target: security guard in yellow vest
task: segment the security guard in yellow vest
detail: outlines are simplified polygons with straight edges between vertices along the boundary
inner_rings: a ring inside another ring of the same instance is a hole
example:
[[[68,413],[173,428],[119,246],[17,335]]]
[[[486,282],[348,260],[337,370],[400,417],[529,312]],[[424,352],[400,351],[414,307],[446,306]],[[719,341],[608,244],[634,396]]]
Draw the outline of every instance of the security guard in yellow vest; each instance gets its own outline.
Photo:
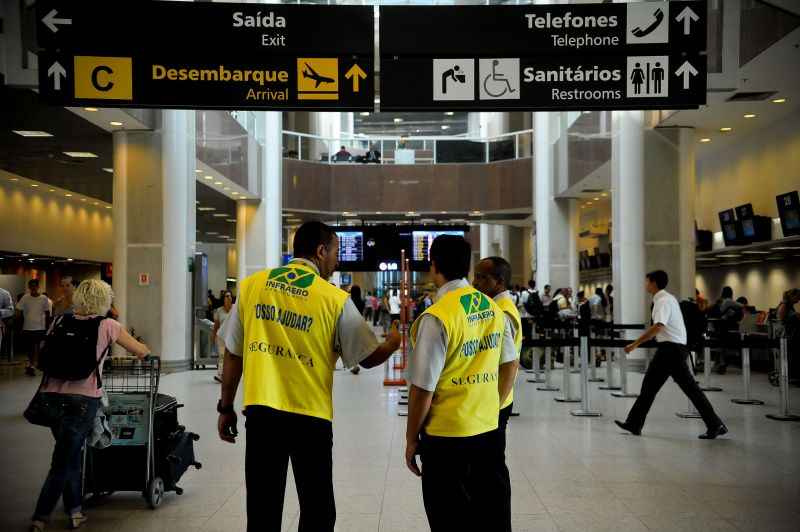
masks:
[[[307,532],[333,532],[336,517],[332,477],[332,395],[333,373],[338,357],[348,367],[375,367],[386,361],[399,346],[400,338],[395,325],[381,345],[347,294],[327,281],[337,266],[338,240],[335,232],[323,223],[309,222],[300,227],[294,237],[294,259],[287,266],[261,271],[241,281],[238,298],[224,327],[226,349],[218,426],[221,439],[234,444],[237,433],[237,420],[233,405],[240,379],[244,381],[244,405],[247,422],[246,475],[248,532],[280,531],[288,463],[291,459],[300,507],[299,530]]]
[[[513,407],[513,395],[522,343],[522,324],[519,312],[508,288],[511,283],[512,270],[510,264],[504,259],[500,257],[491,257],[481,260],[475,269],[473,286],[494,300],[505,314],[505,329],[502,350],[500,370],[501,382],[505,385],[500,389],[501,405],[499,416],[499,429],[504,453],[506,442],[506,429]],[[510,491],[510,474],[504,461],[503,468],[504,477]],[[510,500],[508,505],[500,510],[510,512]],[[511,516],[503,513],[502,517],[505,522]]]
[[[430,250],[432,279],[438,288],[434,304],[415,321],[411,330],[413,352],[409,358],[408,377],[410,384],[407,431],[406,463],[410,470],[421,477],[425,509],[432,532],[459,530],[503,531],[510,523],[498,526],[497,509],[509,503],[508,487],[503,475],[504,459],[498,428],[498,414],[500,407],[500,389],[508,387],[499,371],[505,323],[504,314],[496,303],[474,288],[465,279],[470,267],[471,251],[469,243],[461,236],[443,235],[435,239]],[[415,455],[420,454],[421,470]]]

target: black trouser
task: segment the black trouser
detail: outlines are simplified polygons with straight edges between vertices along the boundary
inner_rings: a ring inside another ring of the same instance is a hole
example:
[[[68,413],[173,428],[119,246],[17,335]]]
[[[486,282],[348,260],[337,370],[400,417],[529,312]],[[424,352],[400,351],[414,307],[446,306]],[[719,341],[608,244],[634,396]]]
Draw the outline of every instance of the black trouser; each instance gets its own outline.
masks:
[[[703,419],[709,429],[718,427],[722,423],[705,395],[701,390],[687,364],[688,351],[686,347],[677,343],[663,342],[660,343],[644,377],[640,394],[628,415],[627,423],[634,428],[641,429],[645,422],[646,417],[657,394],[670,375],[691,401]]]
[[[282,516],[288,463],[291,458],[293,472],[300,506],[299,532],[333,532],[336,516],[332,477],[332,425],[329,421],[314,417],[284,412],[261,406],[251,406],[247,408],[246,425],[246,454],[247,532],[280,532],[282,528]]]
[[[513,410],[513,402],[506,407],[501,409],[499,413],[499,421],[498,430],[501,439],[500,443],[503,454],[503,460],[501,472],[507,489],[507,494],[508,502],[500,508],[503,513],[498,516],[502,520],[499,522],[507,524],[507,527],[497,529],[509,532],[511,531],[510,520],[510,515],[511,507],[510,503],[511,487],[510,473],[507,466],[505,453],[507,444],[506,431],[509,419]]]
[[[431,532],[472,531],[510,531],[510,489],[504,478],[504,453],[500,429],[470,437],[438,437],[423,435],[419,448],[422,465],[422,484],[424,504]]]

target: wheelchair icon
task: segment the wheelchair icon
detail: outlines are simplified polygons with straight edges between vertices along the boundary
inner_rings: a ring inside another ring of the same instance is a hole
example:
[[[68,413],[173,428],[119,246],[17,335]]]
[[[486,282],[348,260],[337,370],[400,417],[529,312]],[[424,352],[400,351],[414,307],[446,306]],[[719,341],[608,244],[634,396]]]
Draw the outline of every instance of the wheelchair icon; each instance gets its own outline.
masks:
[[[483,82],[483,87],[486,94],[494,98],[500,98],[508,94],[512,94],[517,91],[511,86],[510,81],[505,76],[505,75],[497,71],[497,67],[501,64],[497,58],[492,61],[492,73],[486,76]],[[492,83],[492,88],[495,90],[490,90],[490,80]]]

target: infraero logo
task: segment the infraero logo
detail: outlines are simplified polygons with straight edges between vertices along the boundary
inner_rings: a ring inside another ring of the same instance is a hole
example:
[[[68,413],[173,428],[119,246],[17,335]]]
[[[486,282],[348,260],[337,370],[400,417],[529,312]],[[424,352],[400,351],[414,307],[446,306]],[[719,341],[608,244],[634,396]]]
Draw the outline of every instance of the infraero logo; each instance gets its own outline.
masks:
[[[467,317],[467,321],[471,324],[477,321],[493,317],[494,313],[491,309],[491,305],[489,299],[482,293],[476,291],[471,293],[461,296],[460,303]]]
[[[283,291],[291,295],[296,296],[307,297],[309,294],[308,288],[314,283],[315,277],[314,273],[300,268],[286,267],[280,267],[270,271],[266,285],[267,287]]]

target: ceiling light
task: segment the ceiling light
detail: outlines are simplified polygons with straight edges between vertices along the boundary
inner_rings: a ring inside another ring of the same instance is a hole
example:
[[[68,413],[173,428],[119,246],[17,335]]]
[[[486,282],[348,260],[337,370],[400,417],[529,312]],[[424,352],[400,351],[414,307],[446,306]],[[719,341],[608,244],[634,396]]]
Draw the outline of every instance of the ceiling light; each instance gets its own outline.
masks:
[[[598,197],[593,198],[594,201],[598,201],[601,199]]]
[[[215,217],[220,218],[225,218],[229,216],[229,214],[223,213],[216,213],[211,216]]]
[[[753,113],[750,113],[743,115],[745,119],[755,118],[757,115]]]
[[[71,262],[75,260],[71,258],[70,258],[65,259],[69,262]]]
[[[85,107],[84,110],[88,112],[97,112],[98,110],[98,108],[90,107]]]
[[[33,188],[37,188],[40,186],[37,184],[31,184],[31,187]]]
[[[371,114],[368,112],[361,112],[360,115],[363,116],[368,116]]]
[[[289,217],[293,215],[289,213],[288,213],[282,213],[283,218],[284,217]]]
[[[470,212],[470,216],[481,216],[482,214],[482,212],[478,210],[475,210]]]
[[[417,216],[417,212],[413,211],[409,211],[404,215],[410,217]]]
[[[699,257],[695,259],[698,261],[716,261],[717,259],[713,257]]]
[[[440,214],[448,214],[448,211],[440,211]]]
[[[234,219],[226,219],[226,222],[232,223],[236,223],[236,220]]]
[[[65,197],[72,197],[73,195],[69,193],[67,193],[66,192]]]
[[[113,173],[113,168],[102,168],[102,170],[106,172],[114,174]]]
[[[207,175],[203,178],[206,180],[213,180],[214,178],[214,177],[210,175]]]
[[[11,130],[16,134],[25,137],[36,138],[53,137],[53,135],[44,131],[17,130]]]
[[[11,177],[13,178],[10,178],[10,181],[14,182],[19,181],[19,179],[15,177]]]
[[[784,103],[786,102],[786,98],[777,98],[772,100],[772,103],[781,104],[779,103]]]
[[[443,130],[447,130],[451,127],[448,125],[442,125],[441,128]]]
[[[732,131],[732,128],[730,127],[722,127],[721,129],[720,127],[720,132],[727,133]]]
[[[401,118],[394,118],[393,120],[395,124],[398,124],[402,122],[404,120]]]
[[[343,214],[341,215],[349,217],[354,217],[358,215],[358,213],[347,211],[345,211],[341,213]]]
[[[105,209],[110,209],[113,207],[109,206],[105,206]]]
[[[741,253],[746,254],[768,254],[771,252],[767,251],[757,251],[753,250],[755,251],[744,251]]]
[[[218,186],[221,186],[223,183],[220,181],[216,181],[214,184]]]
[[[780,246],[776,247],[774,247],[770,248],[774,251],[783,250],[796,250],[800,249],[800,246]]]
[[[83,202],[85,202],[88,200],[85,198],[81,198],[82,203]]]
[[[772,256],[768,257],[764,260],[773,261],[777,261],[784,260],[784,257],[782,256]]]
[[[377,212],[374,214],[379,215],[383,214],[382,211],[375,211]]]
[[[225,186],[224,188],[223,186],[223,190],[225,191],[229,191],[231,190],[230,187]]]
[[[711,138],[707,138],[701,138],[700,141],[702,143],[706,143],[711,142]]]
[[[587,207],[588,206],[590,206],[593,204],[591,203],[593,202],[590,201],[586,202]]]
[[[99,202],[93,202],[94,207],[95,206],[98,206],[99,204]]]
[[[110,124],[111,126],[120,127],[118,126],[123,126],[123,123],[118,121],[111,121]]]
[[[27,253],[21,253],[21,256],[23,257],[27,257],[30,255]]]
[[[195,173],[201,173],[204,172],[200,169],[195,169]]]
[[[206,234],[210,236],[213,235],[217,235],[220,233],[216,232],[207,232]]]
[[[720,254],[716,256],[719,258],[736,258],[741,257],[741,254],[735,254],[731,253],[733,254]]]
[[[49,191],[50,192],[55,192],[55,189],[50,188]]]
[[[444,114],[448,116],[453,116],[454,114],[454,112],[445,112]]]
[[[217,209],[213,207],[198,207],[197,210],[198,211],[205,212],[214,211]]]
[[[233,191],[232,194],[234,196],[238,196],[239,194],[239,192],[235,191]]]
[[[70,157],[77,158],[95,158],[99,157],[95,154],[90,152],[84,152],[78,151],[74,152],[70,151],[71,152],[62,152],[66,155]]]

